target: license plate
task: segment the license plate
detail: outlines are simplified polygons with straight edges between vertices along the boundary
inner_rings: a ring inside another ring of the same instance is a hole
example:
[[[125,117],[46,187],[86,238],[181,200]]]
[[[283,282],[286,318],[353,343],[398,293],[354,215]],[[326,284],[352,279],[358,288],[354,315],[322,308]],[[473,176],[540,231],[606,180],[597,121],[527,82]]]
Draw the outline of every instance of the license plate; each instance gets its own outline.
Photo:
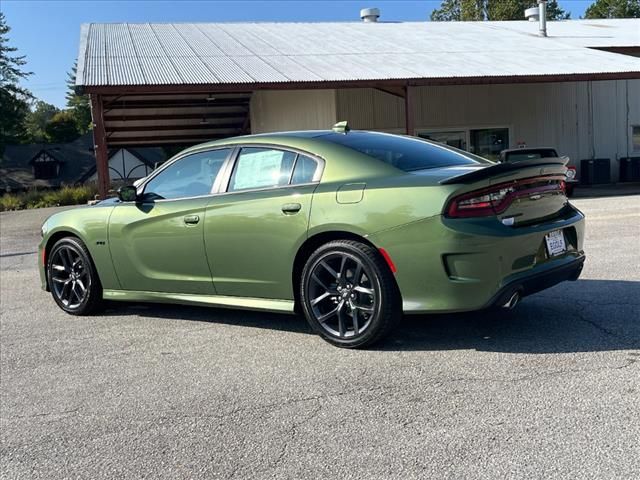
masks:
[[[549,256],[556,256],[561,254],[565,252],[566,248],[565,239],[562,230],[559,230],[548,233],[545,237],[546,245]]]

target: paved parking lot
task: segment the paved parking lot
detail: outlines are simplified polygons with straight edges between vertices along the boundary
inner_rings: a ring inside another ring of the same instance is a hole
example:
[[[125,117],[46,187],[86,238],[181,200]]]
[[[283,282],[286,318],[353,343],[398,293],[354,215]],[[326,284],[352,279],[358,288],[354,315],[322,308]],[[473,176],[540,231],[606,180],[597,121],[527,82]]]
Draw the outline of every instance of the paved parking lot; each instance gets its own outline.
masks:
[[[369,478],[640,478],[640,196],[574,201],[588,216],[586,249],[589,256],[582,278],[525,299],[516,311],[496,316],[477,314],[408,317],[394,337],[373,351],[344,351],[332,347],[311,334],[303,319],[289,316],[177,306],[114,304],[101,316],[78,318],[62,313],[38,286],[35,251],[41,222],[52,210],[0,214],[1,267],[0,386],[1,417],[0,474],[3,478]]]

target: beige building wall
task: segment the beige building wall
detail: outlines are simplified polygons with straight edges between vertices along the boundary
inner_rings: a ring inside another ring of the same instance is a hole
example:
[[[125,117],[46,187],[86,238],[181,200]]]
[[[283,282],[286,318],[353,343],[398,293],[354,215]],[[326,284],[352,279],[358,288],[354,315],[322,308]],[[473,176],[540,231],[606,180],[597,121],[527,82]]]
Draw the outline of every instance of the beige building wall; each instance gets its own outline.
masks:
[[[629,156],[640,156],[640,152],[634,152],[631,134],[633,125],[640,125],[640,80],[617,80],[613,81],[454,86],[416,87],[416,133],[451,130],[465,130],[498,127],[509,128],[510,148],[522,144],[529,146],[554,146],[563,155],[569,155],[573,164],[579,165],[579,159],[607,158],[611,160],[612,180],[616,182],[618,175],[618,159]],[[400,98],[374,89],[342,89],[337,91],[337,115],[340,120],[348,120],[352,128],[404,133],[404,101]]]
[[[252,133],[262,133],[278,131],[318,129],[330,129],[336,122],[336,91],[331,89],[323,89],[321,90],[273,90],[257,91],[252,95],[250,107],[251,115],[251,127]]]
[[[510,148],[518,145],[555,147],[561,155],[568,155],[579,169],[579,160],[594,158],[609,158],[611,162],[611,179],[617,182],[619,169],[618,159],[629,156],[640,156],[640,152],[633,152],[632,125],[640,125],[640,80],[617,80],[613,81],[454,86],[416,87],[416,133],[450,130],[464,130],[488,128],[509,128]],[[352,128],[399,133],[405,133],[404,100],[394,95],[370,88],[358,89],[258,91],[254,93],[251,102],[251,120],[253,133],[289,130],[328,129],[338,121],[347,120]]]

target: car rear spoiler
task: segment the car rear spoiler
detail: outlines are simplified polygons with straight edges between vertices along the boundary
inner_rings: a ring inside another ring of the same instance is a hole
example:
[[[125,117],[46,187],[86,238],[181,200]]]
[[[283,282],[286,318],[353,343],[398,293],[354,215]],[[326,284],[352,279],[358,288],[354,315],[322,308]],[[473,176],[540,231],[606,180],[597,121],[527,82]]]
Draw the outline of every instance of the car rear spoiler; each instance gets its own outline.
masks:
[[[460,183],[465,184],[471,183],[504,173],[521,169],[523,168],[565,165],[569,162],[569,157],[551,157],[544,158],[525,160],[509,163],[497,163],[493,165],[470,172],[445,179],[439,182],[443,185],[456,184]]]

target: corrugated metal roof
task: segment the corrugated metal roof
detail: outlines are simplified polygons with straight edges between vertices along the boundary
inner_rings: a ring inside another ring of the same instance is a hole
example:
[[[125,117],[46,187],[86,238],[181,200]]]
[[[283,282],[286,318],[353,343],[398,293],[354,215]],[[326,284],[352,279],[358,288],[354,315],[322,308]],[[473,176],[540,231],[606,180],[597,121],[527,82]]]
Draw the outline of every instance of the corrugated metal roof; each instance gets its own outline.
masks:
[[[640,58],[594,50],[587,47],[640,47],[640,19],[621,20],[577,20],[548,23],[549,38],[537,36],[537,23],[524,21],[502,22],[341,23],[93,24],[82,25],[78,65],[77,86],[221,84],[409,79],[558,75],[640,72]]]

